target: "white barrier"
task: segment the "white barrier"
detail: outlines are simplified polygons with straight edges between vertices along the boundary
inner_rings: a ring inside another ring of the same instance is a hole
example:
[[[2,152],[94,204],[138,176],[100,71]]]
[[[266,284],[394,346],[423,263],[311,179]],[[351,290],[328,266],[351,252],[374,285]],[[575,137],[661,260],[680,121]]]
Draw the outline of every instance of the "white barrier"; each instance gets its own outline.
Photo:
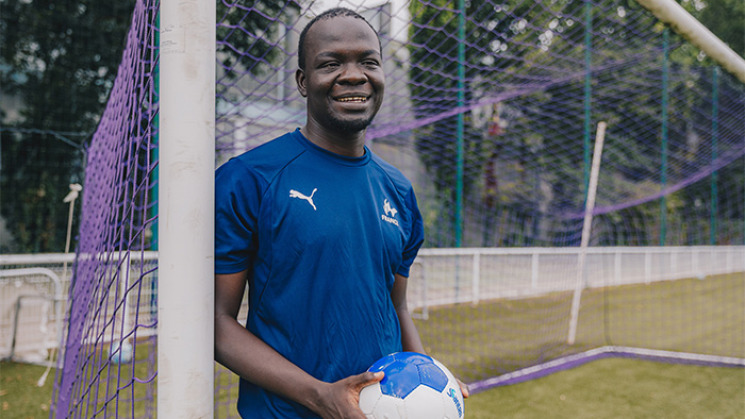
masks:
[[[75,260],[75,254],[32,254],[0,255],[0,359],[10,359],[16,361],[42,364],[46,363],[49,350],[58,347],[62,339],[68,304],[67,299],[72,276],[69,272]],[[155,316],[154,294],[157,278],[154,270],[157,259],[157,252],[123,252],[98,256],[109,266],[107,276],[117,278],[119,293],[111,293],[113,298],[117,295],[127,295],[127,302],[115,314],[120,317],[116,322],[107,322],[111,319],[100,319],[99,329],[115,327],[115,331],[109,335],[115,337],[124,329],[131,330],[133,326],[129,313],[140,313],[140,322],[154,322]],[[129,279],[140,279],[145,286],[140,288],[140,298],[134,298],[124,288]],[[139,328],[138,337],[155,334],[155,328]],[[68,265],[68,275],[64,273],[64,265]]]
[[[409,288],[409,305],[418,317],[427,317],[429,307],[458,303],[477,303],[482,300],[502,298],[525,298],[553,292],[575,290],[580,248],[447,248],[443,249],[422,249],[412,267]],[[587,249],[585,265],[588,288],[644,283],[689,278],[704,278],[711,275],[745,272],[745,246],[707,246],[669,247],[591,247]],[[56,281],[40,278],[36,275],[23,280],[17,277],[13,279],[0,278],[0,358],[10,355],[15,305],[19,295],[34,295],[19,313],[19,324],[16,335],[35,343],[28,345],[23,341],[23,350],[36,357],[58,343],[56,325],[66,311],[66,298],[70,281],[60,281],[56,288],[50,286]],[[31,255],[0,255],[0,273],[31,267],[47,268],[56,277],[61,277],[63,263],[72,264],[75,255],[53,254],[35,254]],[[139,313],[142,319],[152,319],[155,315],[152,303],[154,294],[140,300],[141,307],[134,307],[134,297],[128,300],[127,313]],[[136,257],[132,254],[129,268],[135,275],[143,270],[140,265],[149,264],[154,269],[157,259],[157,252],[138,252]],[[148,278],[148,293],[155,292],[157,272],[152,272]],[[62,301],[53,311],[45,308],[55,301]],[[147,329],[139,331],[139,337],[156,331]],[[17,342],[15,353],[20,354],[21,342]]]
[[[62,312],[63,294],[62,282],[56,273],[46,268],[0,269],[0,298],[2,302],[0,320],[0,359],[21,360],[28,362],[41,363],[47,359],[47,350],[57,347],[61,339],[63,316]],[[54,308],[49,310],[50,305]]]
[[[446,249],[422,249],[412,270],[409,288],[410,307],[423,310],[426,318],[427,307],[458,303],[477,303],[481,300],[503,298],[519,298],[535,296],[558,291],[570,291],[575,290],[580,248],[450,248]],[[624,285],[690,278],[703,278],[713,275],[745,272],[745,246],[668,246],[664,247],[591,247],[586,249],[585,271],[586,288]]]

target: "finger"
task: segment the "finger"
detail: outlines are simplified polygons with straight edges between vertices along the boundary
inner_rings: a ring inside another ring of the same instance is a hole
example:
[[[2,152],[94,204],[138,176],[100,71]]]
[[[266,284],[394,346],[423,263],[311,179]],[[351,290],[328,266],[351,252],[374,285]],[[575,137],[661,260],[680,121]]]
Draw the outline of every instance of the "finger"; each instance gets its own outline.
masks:
[[[379,382],[384,378],[385,374],[384,372],[380,371],[376,372],[367,372],[362,374],[365,376],[365,382],[369,384]]]
[[[464,399],[469,397],[470,395],[470,391],[468,385],[459,380],[458,379],[458,383],[459,385]]]
[[[355,376],[356,385],[354,385],[360,389],[367,386],[381,381],[384,377],[385,373],[381,371],[377,372],[371,372],[369,371]]]

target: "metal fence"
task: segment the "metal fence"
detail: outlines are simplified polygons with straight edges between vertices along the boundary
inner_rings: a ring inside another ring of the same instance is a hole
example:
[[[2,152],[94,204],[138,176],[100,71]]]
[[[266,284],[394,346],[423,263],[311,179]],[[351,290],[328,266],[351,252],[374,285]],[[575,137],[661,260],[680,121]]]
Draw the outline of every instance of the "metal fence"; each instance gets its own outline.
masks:
[[[409,290],[409,304],[417,317],[427,318],[429,307],[459,303],[475,303],[491,299],[526,298],[553,292],[570,291],[576,288],[579,273],[583,287],[590,288],[635,284],[689,278],[704,278],[712,275],[745,272],[745,246],[710,246],[672,247],[596,247],[586,249],[584,272],[578,273],[581,248],[494,248],[422,249],[412,269]],[[62,337],[74,255],[56,254],[0,255],[0,358],[26,362],[45,363],[50,349],[58,347]],[[125,310],[118,311],[120,317],[138,316],[139,321],[154,322],[156,316],[157,270],[152,270],[157,263],[157,252],[143,252],[130,257],[125,265],[129,275],[118,273],[119,283],[112,285],[121,287],[128,276],[149,272],[138,297],[127,297]],[[125,328],[133,320],[124,317],[115,322]],[[245,318],[245,306],[240,315]]]

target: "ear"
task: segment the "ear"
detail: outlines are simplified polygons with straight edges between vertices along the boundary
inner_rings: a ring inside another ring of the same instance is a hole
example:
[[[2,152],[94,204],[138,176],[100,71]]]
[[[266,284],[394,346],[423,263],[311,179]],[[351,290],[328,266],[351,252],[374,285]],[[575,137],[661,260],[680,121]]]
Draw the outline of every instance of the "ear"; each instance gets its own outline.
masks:
[[[296,70],[295,78],[298,90],[302,97],[307,97],[306,80],[306,78],[303,70],[301,69]]]

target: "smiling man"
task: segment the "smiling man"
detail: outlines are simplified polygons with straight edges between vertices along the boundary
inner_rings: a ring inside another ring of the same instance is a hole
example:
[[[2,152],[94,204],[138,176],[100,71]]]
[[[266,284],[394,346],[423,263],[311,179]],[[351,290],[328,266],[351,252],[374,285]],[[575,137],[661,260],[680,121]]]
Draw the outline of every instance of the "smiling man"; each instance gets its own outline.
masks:
[[[243,418],[365,418],[358,406],[360,389],[383,378],[365,370],[378,358],[396,351],[425,352],[406,305],[407,276],[423,239],[422,220],[410,182],[400,172],[372,153],[365,145],[365,131],[382,105],[385,85],[380,42],[377,33],[359,14],[347,9],[331,9],[311,21],[300,35],[296,79],[298,90],[307,100],[307,122],[303,127],[238,156],[219,168],[216,174],[215,297],[215,358],[241,377],[238,410]],[[246,285],[249,291],[249,313],[245,328],[236,320]]]
[[[351,15],[343,15],[341,9],[333,9],[327,16],[334,16],[340,19],[320,15],[316,23],[312,22],[301,35],[298,60],[300,67],[296,73],[296,81],[301,95],[307,98],[308,122],[301,132],[316,144],[333,152],[352,157],[360,157],[364,152],[365,129],[372,121],[382,104],[385,86],[385,76],[383,72],[381,48],[378,36],[365,20]]]

